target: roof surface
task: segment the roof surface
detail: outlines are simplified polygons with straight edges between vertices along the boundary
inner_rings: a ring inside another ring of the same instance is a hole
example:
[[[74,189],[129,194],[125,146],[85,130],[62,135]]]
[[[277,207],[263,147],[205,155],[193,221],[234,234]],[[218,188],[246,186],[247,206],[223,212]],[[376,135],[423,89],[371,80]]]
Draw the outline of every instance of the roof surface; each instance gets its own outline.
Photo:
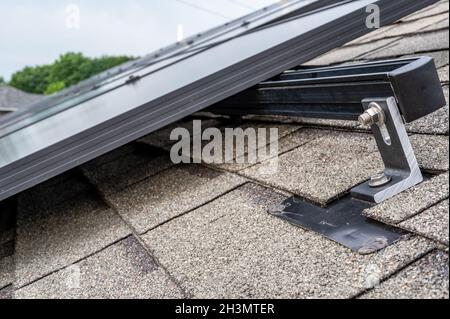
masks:
[[[36,94],[30,94],[9,86],[4,85],[0,85],[0,116],[3,110],[12,110],[21,108],[38,101],[44,97]]]
[[[0,296],[7,298],[78,298],[82,297],[151,298],[221,297],[282,298],[449,298],[448,248],[449,240],[448,172],[449,168],[448,103],[446,107],[409,125],[408,130],[421,167],[431,179],[365,212],[369,217],[411,231],[411,236],[374,254],[360,255],[315,233],[304,230],[267,214],[267,209],[293,194],[322,205],[342,196],[383,167],[372,134],[354,122],[278,117],[248,116],[239,126],[279,127],[279,172],[268,177],[263,173],[268,161],[255,164],[173,164],[168,156],[170,127],[152,134],[23,193],[17,197],[17,212],[2,215],[4,228],[0,230]],[[311,61],[307,65],[329,65],[417,55],[434,56],[448,102],[448,0],[439,3]],[[230,127],[232,123],[224,119],[206,119],[202,126]],[[176,125],[190,127],[193,122],[186,120]]]

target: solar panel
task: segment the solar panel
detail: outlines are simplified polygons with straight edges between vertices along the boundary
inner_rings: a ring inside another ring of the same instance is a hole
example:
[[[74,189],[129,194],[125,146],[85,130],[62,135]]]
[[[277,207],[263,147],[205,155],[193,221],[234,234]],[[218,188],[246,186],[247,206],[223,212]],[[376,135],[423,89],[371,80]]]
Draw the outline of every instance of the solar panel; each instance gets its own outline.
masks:
[[[437,0],[424,0],[416,1],[402,0],[312,1],[284,1],[186,40],[141,59],[111,70],[48,98],[24,110],[0,118],[0,201],[145,135],[227,98],[369,32],[366,26],[366,7],[371,4],[379,5],[381,12],[381,25],[389,24],[432,3]]]

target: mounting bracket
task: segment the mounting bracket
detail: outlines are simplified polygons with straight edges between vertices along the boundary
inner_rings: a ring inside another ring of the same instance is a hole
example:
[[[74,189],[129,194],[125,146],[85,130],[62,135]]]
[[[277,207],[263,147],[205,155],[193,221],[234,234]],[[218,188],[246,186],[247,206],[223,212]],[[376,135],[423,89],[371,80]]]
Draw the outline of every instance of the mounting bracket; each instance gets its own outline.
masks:
[[[324,208],[310,204],[295,196],[287,199],[269,210],[270,213],[291,223],[316,232],[347,247],[360,254],[370,254],[386,247],[407,236],[406,232],[370,219],[363,215],[362,211],[395,195],[423,181],[422,175],[397,104],[394,97],[364,99],[362,102],[365,112],[359,116],[359,122],[363,125],[371,125],[374,136],[385,167],[384,171],[374,176],[368,181],[352,189],[349,196],[331,203],[328,207]]]
[[[394,97],[388,97],[390,98],[368,99],[363,100],[363,106],[366,111],[360,116],[359,120],[361,124],[371,124],[372,130],[385,167],[384,172],[370,178],[370,180],[352,189],[351,194],[353,197],[377,203],[380,203],[389,198],[423,181],[423,177],[416,158],[397,104]]]
[[[359,120],[362,124],[371,125],[385,168],[384,172],[372,177],[369,181],[351,190],[351,195],[356,198],[372,202],[379,203],[423,181],[421,173],[404,125],[405,122],[411,122],[442,108],[446,103],[434,60],[428,56],[412,58],[381,61],[359,64],[286,71],[279,76],[221,102],[209,110],[216,113],[231,115],[275,115],[348,120]]]
[[[288,71],[273,79],[221,102],[209,111],[230,115],[274,115],[351,120],[358,119],[361,124],[371,126],[380,154],[385,166],[384,171],[372,177],[366,182],[352,189],[349,195],[330,203],[325,207],[314,205],[301,198],[295,196],[287,199],[269,210],[271,214],[303,228],[316,232],[347,247],[360,254],[369,254],[381,249],[407,236],[407,232],[384,224],[364,216],[363,211],[423,181],[423,177],[409,139],[404,123],[413,121],[437,110],[446,104],[433,59],[426,57],[383,61],[353,65],[297,70]]]

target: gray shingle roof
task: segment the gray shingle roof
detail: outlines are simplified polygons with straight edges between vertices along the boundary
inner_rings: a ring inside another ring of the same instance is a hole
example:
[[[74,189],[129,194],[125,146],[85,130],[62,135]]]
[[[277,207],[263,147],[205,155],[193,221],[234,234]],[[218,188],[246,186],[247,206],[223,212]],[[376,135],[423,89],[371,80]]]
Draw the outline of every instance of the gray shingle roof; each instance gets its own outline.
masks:
[[[0,85],[0,116],[3,110],[19,109],[27,106],[28,105],[38,101],[43,97],[35,94],[30,94],[9,86],[4,85]]]
[[[0,297],[155,297],[275,297],[298,298],[308,297],[365,298],[449,298],[448,267],[448,105],[444,108],[407,126],[422,170],[433,176],[430,180],[366,212],[370,216],[388,224],[394,224],[411,232],[409,237],[374,254],[363,256],[318,235],[288,224],[266,213],[268,208],[295,193],[321,205],[343,195],[380,168],[379,154],[369,131],[353,122],[277,117],[246,117],[242,126],[268,126],[280,128],[280,170],[269,178],[259,173],[265,162],[254,165],[220,164],[172,165],[167,156],[170,128],[161,130],[21,194],[14,240],[11,230],[2,231],[0,247],[5,247],[15,240],[14,260],[9,254],[0,255]],[[420,54],[433,56],[440,71],[441,79],[448,101],[448,1],[441,1],[435,5],[312,61],[307,64],[336,64]],[[76,271],[82,278],[78,287],[68,289],[67,282]],[[203,124],[228,128],[230,123],[215,119]],[[193,123],[185,120],[180,126],[188,127]]]

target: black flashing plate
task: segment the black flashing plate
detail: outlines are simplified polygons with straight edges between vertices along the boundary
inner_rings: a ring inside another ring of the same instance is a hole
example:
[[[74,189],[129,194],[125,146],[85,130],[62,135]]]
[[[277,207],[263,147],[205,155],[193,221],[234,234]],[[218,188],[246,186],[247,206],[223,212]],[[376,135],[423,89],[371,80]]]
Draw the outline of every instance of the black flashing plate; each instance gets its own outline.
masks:
[[[318,233],[360,254],[370,254],[380,250],[400,240],[409,234],[408,232],[389,226],[366,217],[362,215],[363,210],[372,206],[373,204],[355,199],[349,196],[343,198],[335,201],[325,208],[320,207],[309,203],[299,198],[295,197],[288,198],[283,203],[272,208],[269,213],[302,228]]]

